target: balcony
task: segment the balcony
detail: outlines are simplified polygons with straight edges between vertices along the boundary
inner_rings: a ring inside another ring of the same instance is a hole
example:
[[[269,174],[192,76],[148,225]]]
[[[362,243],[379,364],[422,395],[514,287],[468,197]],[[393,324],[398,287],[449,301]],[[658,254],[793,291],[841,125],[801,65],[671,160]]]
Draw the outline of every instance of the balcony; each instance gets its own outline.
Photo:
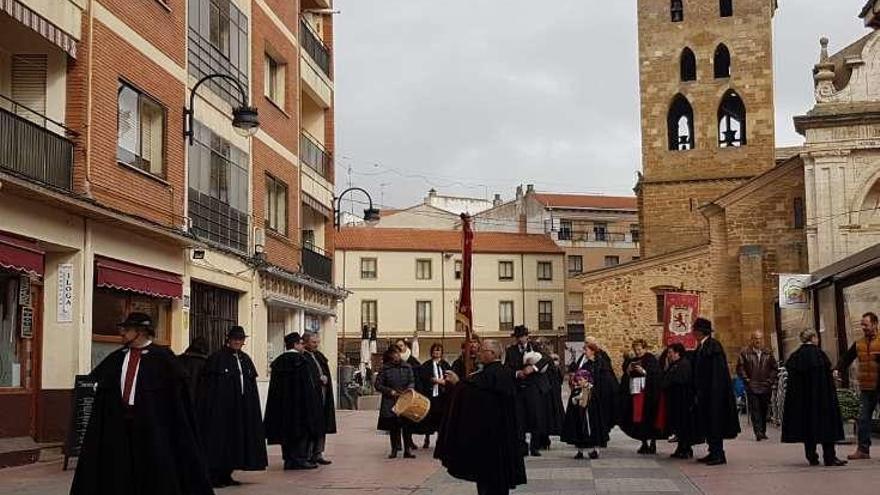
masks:
[[[300,19],[300,42],[303,49],[323,72],[328,77],[330,77],[331,57],[331,53],[329,49],[304,19]]]
[[[332,272],[332,259],[318,251],[324,251],[314,246],[303,246],[302,253],[302,271],[307,275],[318,280],[329,283],[333,283]]]
[[[324,178],[329,180],[329,172],[333,166],[333,161],[332,157],[317,140],[306,131],[302,131],[300,143],[300,160],[310,168],[314,170]]]
[[[41,184],[69,191],[72,184],[73,142],[49,130],[55,128],[65,132],[69,132],[63,125],[12,100],[0,95],[0,169],[25,177]]]
[[[639,232],[635,231],[630,232],[592,231],[575,231],[567,229],[561,229],[554,232],[553,236],[559,245],[563,247],[604,247],[627,248],[634,248],[638,245],[639,239]]]

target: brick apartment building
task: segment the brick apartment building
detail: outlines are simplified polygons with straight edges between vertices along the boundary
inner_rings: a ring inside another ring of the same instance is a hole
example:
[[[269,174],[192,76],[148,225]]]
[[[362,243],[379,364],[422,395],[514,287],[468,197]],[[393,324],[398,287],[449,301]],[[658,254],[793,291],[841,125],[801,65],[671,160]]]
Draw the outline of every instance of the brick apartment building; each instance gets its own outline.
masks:
[[[13,438],[21,447],[1,457],[0,466],[35,460],[42,446],[64,439],[74,375],[86,373],[119,343],[115,325],[130,310],[150,313],[157,324],[157,341],[181,353],[195,336],[207,337],[213,350],[220,346],[227,326],[240,323],[250,335],[247,348],[261,372],[282,349],[282,336],[290,330],[321,330],[331,362],[335,362],[334,311],[342,292],[333,286],[333,26],[330,0],[56,0],[0,0],[0,408],[8,418],[0,427],[0,443]],[[232,126],[234,109],[245,105],[257,108],[260,126],[251,136]],[[187,109],[192,111],[191,141],[187,136]]]

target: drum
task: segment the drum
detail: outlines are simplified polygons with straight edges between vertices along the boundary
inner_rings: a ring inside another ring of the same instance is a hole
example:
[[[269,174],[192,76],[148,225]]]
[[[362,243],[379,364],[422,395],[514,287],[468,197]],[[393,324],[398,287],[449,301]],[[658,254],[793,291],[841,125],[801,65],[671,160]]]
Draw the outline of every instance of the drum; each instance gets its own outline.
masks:
[[[397,416],[403,417],[413,422],[417,423],[426,418],[430,410],[430,400],[426,397],[413,390],[407,390],[400,395],[392,409]]]

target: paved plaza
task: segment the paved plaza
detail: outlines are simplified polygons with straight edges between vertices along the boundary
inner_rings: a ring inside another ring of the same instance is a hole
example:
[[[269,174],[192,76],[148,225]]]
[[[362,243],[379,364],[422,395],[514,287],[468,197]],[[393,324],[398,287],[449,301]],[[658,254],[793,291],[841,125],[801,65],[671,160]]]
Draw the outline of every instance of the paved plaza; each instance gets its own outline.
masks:
[[[528,484],[516,490],[512,494],[579,495],[602,494],[739,494],[748,487],[760,487],[761,494],[827,495],[831,493],[864,494],[873,493],[880,484],[880,460],[871,460],[836,469],[806,467],[799,446],[778,444],[778,431],[770,430],[771,441],[756,443],[748,434],[728,444],[729,465],[710,469],[693,462],[672,461],[668,457],[674,446],[665,442],[657,443],[661,454],[646,457],[635,455],[637,444],[616,431],[612,440],[612,447],[602,452],[602,458],[593,461],[572,459],[575,450],[557,443],[540,458],[527,458]],[[236,478],[244,482],[243,486],[217,490],[218,495],[258,494],[263,495],[474,495],[476,486],[450,478],[429,453],[420,448],[415,459],[387,460],[387,438],[375,431],[376,412],[340,411],[339,416],[341,434],[330,436],[327,455],[335,462],[331,466],[307,472],[285,472],[280,469],[280,449],[270,448],[270,468],[267,472],[238,473]],[[0,495],[67,495],[73,472],[62,472],[59,460],[0,471]],[[841,446],[840,454],[845,455],[852,447]]]

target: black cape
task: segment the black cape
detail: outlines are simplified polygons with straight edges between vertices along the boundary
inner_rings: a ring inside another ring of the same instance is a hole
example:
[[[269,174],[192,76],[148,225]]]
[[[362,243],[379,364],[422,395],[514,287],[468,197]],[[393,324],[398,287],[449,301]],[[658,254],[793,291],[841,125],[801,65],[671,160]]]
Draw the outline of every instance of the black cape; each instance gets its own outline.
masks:
[[[492,486],[506,486],[511,488],[526,483],[526,470],[517,435],[517,419],[514,413],[515,408],[516,380],[512,371],[498,362],[487,364],[482,370],[465,378],[451,390],[447,415],[442,422],[434,454],[453,477],[469,481],[486,483]]]
[[[789,357],[785,365],[787,372],[787,384],[782,425],[782,442],[787,443],[799,443],[810,442],[818,444],[836,442],[844,438],[844,431],[830,359],[818,346],[811,344],[804,344]]]
[[[608,380],[608,373],[613,379],[613,373],[605,367],[606,363],[597,359],[593,361],[585,360],[573,364],[578,370],[582,369],[590,372],[593,380],[593,387],[591,391],[591,398],[586,409],[576,405],[575,398],[582,392],[578,389],[573,390],[565,413],[564,424],[561,436],[562,441],[580,448],[606,447],[610,438],[611,422],[612,418],[607,415],[614,409],[613,398],[617,385],[616,380]],[[602,390],[610,386],[612,390]]]
[[[729,439],[736,438],[740,431],[739,421],[728,363],[723,347],[716,339],[710,337],[695,351],[693,359],[693,375],[696,397],[696,408],[697,436],[706,440],[717,439]]]
[[[620,383],[618,398],[618,409],[617,422],[621,429],[630,437],[639,440],[647,440],[661,438],[661,433],[656,426],[656,422],[660,396],[660,383],[661,371],[658,360],[652,353],[646,353],[640,358],[627,358],[623,365],[623,373]],[[633,396],[630,392],[632,379],[637,377],[628,371],[631,364],[640,364],[646,371],[646,375],[642,421],[634,424],[633,417]]]
[[[120,381],[126,350],[120,349],[107,356],[89,375],[98,383],[91,419],[87,428],[70,492],[71,495],[152,495],[156,494],[181,495],[204,495],[213,494],[202,452],[198,444],[194,414],[183,371],[172,352],[165,347],[149,345],[141,356],[135,391],[135,403],[130,413],[133,417],[130,429],[126,424]]]
[[[433,397],[433,387],[432,378],[434,378],[434,371],[433,360],[427,360],[418,368],[413,370],[416,374],[416,390],[424,396],[429,398],[431,404],[428,416],[422,421],[416,424],[414,433],[423,434],[433,434],[439,430],[441,420],[445,412],[448,393],[447,387],[439,387],[439,396]],[[442,373],[451,370],[449,363],[442,359],[438,362]]]
[[[200,429],[204,437],[204,446],[209,468],[213,470],[264,470],[268,463],[260,403],[256,380],[257,372],[250,357],[244,352],[239,351],[242,373],[240,374],[235,354],[230,348],[224,347],[209,357],[202,372],[197,394],[197,407]],[[242,393],[242,374],[244,389]]]
[[[550,386],[546,399],[547,409],[546,413],[547,419],[547,435],[561,435],[565,412],[562,399],[562,388],[564,379],[562,370],[551,362],[547,371],[547,378]]]
[[[602,350],[596,356],[595,364],[590,364],[583,355],[570,365],[569,372],[573,373],[581,369],[588,369],[593,376],[595,386],[593,391],[594,397],[601,409],[601,416],[603,420],[603,425],[606,429],[605,435],[609,435],[613,427],[617,424],[619,383],[613,369],[609,356]]]
[[[320,416],[321,420],[321,424],[320,431],[325,434],[335,434],[337,430],[335,406],[335,402],[333,394],[333,381],[327,358],[319,351],[315,351],[311,353],[306,352],[304,356],[309,364],[319,397],[322,397],[321,410],[323,412]],[[319,378],[321,374],[327,377],[327,384],[323,388]],[[310,354],[316,358],[312,360]],[[315,366],[315,361],[317,361],[318,366]]]
[[[661,385],[666,422],[663,436],[676,435],[679,440],[689,445],[703,443],[696,438],[694,411],[694,393],[692,375],[692,369],[689,359],[682,356],[678,361],[669,363],[661,378]]]
[[[516,379],[517,387],[516,402],[517,420],[519,425],[521,438],[527,433],[541,437],[547,435],[547,407],[546,403],[550,389],[550,383],[546,373],[534,372],[527,377],[520,379]],[[506,351],[504,365],[514,372],[525,369],[524,357],[526,353],[520,352],[519,346],[515,344],[508,347]],[[542,359],[535,365],[539,369],[549,364],[549,358],[542,355]],[[526,352],[532,351],[531,343],[527,345]]]
[[[317,393],[304,355],[299,352],[284,352],[271,363],[271,377],[268,391],[264,423],[267,442],[271,444],[293,445],[299,440],[305,437],[313,437],[318,435],[323,411],[321,407],[320,397]]]
[[[184,371],[187,384],[192,400],[195,400],[201,371],[206,363],[207,355],[196,352],[192,352],[188,351],[181,355],[177,358]]]

